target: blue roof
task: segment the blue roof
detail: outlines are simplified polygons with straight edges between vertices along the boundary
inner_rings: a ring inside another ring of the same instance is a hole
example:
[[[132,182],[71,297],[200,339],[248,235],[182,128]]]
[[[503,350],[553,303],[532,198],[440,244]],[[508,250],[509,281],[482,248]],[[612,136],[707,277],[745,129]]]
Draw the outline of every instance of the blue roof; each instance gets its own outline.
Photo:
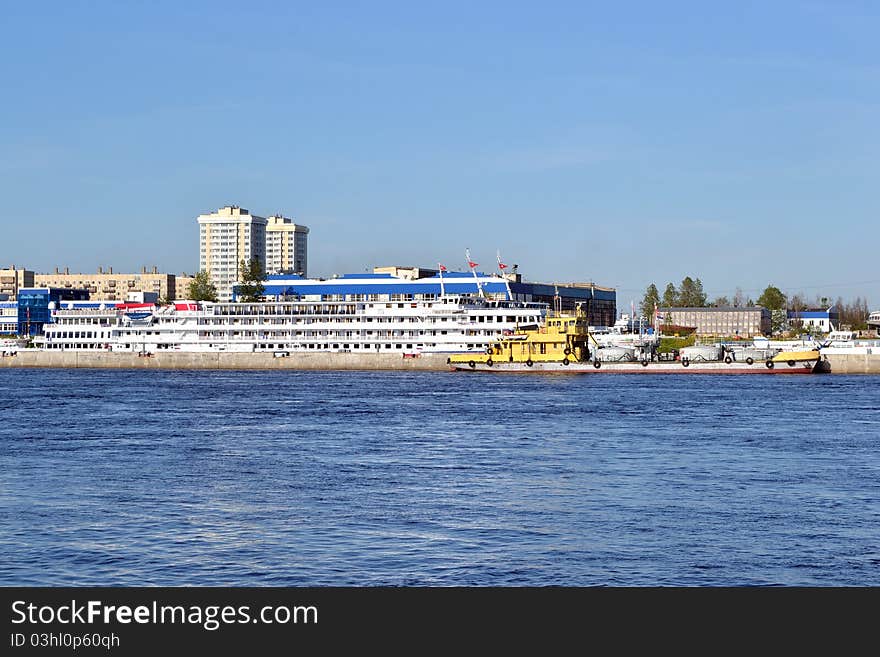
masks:
[[[510,282],[496,275],[478,272],[475,281],[474,272],[446,271],[441,276],[439,272],[431,276],[417,279],[404,279],[388,273],[351,273],[327,280],[309,279],[296,275],[279,274],[268,276],[264,282],[265,296],[385,295],[390,294],[412,295],[421,294],[477,294],[477,280],[485,293],[507,296],[508,290],[515,294],[551,297],[558,291],[564,297],[587,300],[591,298],[616,300],[616,291],[540,283]]]
[[[811,319],[809,318],[824,319],[838,314],[835,310],[827,311],[829,310],[824,310],[820,311],[788,311],[788,318],[804,318]]]
[[[616,300],[616,292],[596,288],[578,287],[541,283],[513,282],[509,285],[513,293],[539,295],[546,297],[551,297],[555,295],[558,288],[560,296],[571,298],[590,299],[595,292],[595,299]]]
[[[472,272],[458,271],[447,271],[442,273],[444,278],[449,277],[456,277],[473,276]],[[482,272],[477,272],[479,277],[488,277],[491,276]],[[439,281],[440,275],[440,271],[439,273],[427,278],[437,278]]]
[[[318,284],[305,286],[287,285],[265,285],[265,294],[270,296],[281,295],[312,295],[395,294],[441,294],[439,278],[435,284],[433,280],[429,283],[421,283],[417,284],[413,282],[403,283],[328,284],[324,285]],[[461,283],[448,283],[444,281],[443,290],[448,294],[477,294],[476,282]],[[484,282],[480,285],[486,293],[500,293],[506,294],[507,289],[504,283],[494,282]]]

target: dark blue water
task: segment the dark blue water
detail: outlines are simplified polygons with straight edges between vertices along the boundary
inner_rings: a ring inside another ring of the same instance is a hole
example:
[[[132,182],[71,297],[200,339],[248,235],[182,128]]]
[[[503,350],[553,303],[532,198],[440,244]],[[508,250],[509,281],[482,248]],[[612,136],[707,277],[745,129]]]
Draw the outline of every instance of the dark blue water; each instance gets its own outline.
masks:
[[[151,372],[66,370],[1,370],[0,387],[0,585],[880,585],[880,377],[627,376],[503,376],[444,373]]]

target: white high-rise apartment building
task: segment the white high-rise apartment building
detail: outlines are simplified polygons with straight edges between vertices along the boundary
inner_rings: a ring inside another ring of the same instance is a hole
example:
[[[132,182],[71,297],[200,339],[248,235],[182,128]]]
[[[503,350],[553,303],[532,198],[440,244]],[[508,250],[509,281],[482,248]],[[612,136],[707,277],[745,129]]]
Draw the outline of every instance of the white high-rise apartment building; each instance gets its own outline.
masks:
[[[219,301],[230,301],[232,296],[232,287],[239,279],[239,263],[243,260],[248,263],[253,257],[259,259],[266,267],[266,233],[267,219],[249,213],[246,209],[235,206],[224,206],[216,212],[199,216],[200,245],[199,270],[208,272],[217,289]]]
[[[303,276],[307,276],[307,238],[309,231],[308,227],[294,223],[292,219],[277,215],[267,217],[266,238],[266,249],[265,268],[267,273],[294,273]]]

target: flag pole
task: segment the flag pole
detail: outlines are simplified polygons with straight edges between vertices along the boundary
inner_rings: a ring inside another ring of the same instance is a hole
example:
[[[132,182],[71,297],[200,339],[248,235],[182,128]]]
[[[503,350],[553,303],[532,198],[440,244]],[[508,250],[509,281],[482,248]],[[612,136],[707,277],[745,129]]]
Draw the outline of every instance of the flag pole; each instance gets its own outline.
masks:
[[[445,268],[442,264],[438,263],[438,267],[440,280],[440,286],[441,296],[445,296],[445,290],[443,280],[443,272]]]
[[[500,249],[497,252],[497,257],[498,265],[501,277],[505,280],[505,287],[507,292],[507,296],[508,300],[512,300],[513,296],[510,289],[509,280],[503,271],[508,267],[504,262],[503,264],[500,254]]]
[[[481,297],[486,298],[476,272],[476,268],[479,264],[472,261],[470,256],[469,249],[466,249],[466,256],[469,268],[473,274],[477,288],[478,294]]]

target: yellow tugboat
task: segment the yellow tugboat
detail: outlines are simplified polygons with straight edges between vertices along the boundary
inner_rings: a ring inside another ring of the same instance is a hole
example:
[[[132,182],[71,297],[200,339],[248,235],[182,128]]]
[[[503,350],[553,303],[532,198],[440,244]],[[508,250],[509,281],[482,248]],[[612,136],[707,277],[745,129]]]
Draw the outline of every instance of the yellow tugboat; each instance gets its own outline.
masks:
[[[455,354],[448,359],[448,363],[457,368],[465,366],[475,370],[478,366],[483,369],[511,363],[520,364],[530,368],[537,364],[558,363],[565,367],[578,363],[587,363],[590,358],[590,338],[588,317],[579,304],[577,311],[573,314],[554,311],[548,312],[544,326],[523,327],[515,332],[504,336],[490,346],[485,354]]]

